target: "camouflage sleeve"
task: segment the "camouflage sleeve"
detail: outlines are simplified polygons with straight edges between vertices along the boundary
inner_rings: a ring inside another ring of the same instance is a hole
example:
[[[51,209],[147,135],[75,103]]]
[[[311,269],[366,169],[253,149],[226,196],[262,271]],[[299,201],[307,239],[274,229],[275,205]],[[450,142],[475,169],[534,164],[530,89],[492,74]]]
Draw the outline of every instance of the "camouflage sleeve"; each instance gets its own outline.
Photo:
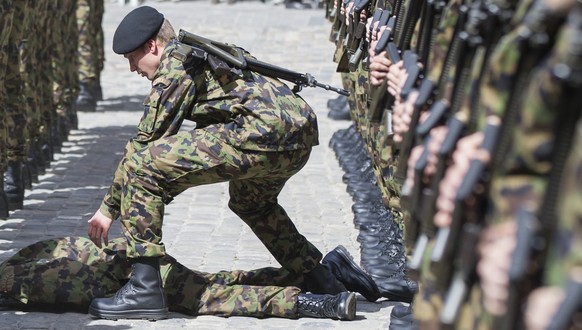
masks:
[[[122,186],[123,168],[124,170],[123,163],[126,158],[131,141],[126,146],[125,152],[124,156],[120,162],[115,173],[113,182],[103,200],[99,209],[100,212],[111,219],[116,220],[120,215],[121,192]]]

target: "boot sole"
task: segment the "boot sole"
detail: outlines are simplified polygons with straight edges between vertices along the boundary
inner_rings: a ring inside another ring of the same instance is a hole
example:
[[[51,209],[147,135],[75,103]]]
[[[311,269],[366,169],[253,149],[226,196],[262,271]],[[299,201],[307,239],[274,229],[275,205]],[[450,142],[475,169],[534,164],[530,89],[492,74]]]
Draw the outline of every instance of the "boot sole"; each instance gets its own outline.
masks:
[[[346,293],[348,292],[344,293],[349,295],[348,296],[346,300],[346,307],[344,313],[341,315],[339,315],[340,320],[344,320],[349,321],[354,320],[356,315],[356,307],[357,301],[356,294],[354,293]]]
[[[90,306],[89,309],[89,314],[95,317],[105,319],[111,320],[126,319],[143,319],[153,321],[164,319],[168,317],[169,313],[167,308],[161,309],[134,310],[126,311],[115,311],[107,310],[109,311],[98,310]]]

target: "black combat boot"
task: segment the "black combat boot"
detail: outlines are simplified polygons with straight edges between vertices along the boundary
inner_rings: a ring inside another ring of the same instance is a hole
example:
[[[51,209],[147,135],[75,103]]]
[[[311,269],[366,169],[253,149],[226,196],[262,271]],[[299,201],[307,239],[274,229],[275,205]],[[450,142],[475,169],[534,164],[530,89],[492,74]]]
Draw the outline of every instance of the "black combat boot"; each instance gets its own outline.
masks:
[[[344,320],[352,320],[355,318],[356,310],[356,300],[355,293],[343,292],[336,295],[299,294],[297,302],[297,312],[299,316],[319,318],[328,318]]]
[[[9,210],[22,209],[23,205],[24,197],[24,192],[25,188],[22,176],[22,171],[21,162],[13,161],[9,161],[7,169],[4,175],[4,191],[8,199]]]
[[[105,298],[98,298],[93,300],[89,308],[89,313],[95,317],[115,320],[120,319],[141,319],[156,320],[166,318],[168,314],[168,310],[161,282],[159,262],[159,258],[139,258],[134,260],[132,267],[132,273],[129,280],[113,297]]]
[[[348,291],[344,285],[335,277],[329,269],[321,264],[318,264],[311,272],[304,274],[304,285],[305,291],[313,293],[322,294],[337,294],[343,292]]]
[[[394,306],[391,312],[389,330],[414,330],[419,328],[413,317],[412,310],[412,303],[408,306],[402,305],[398,305]]]
[[[325,256],[322,261],[322,264],[329,269],[336,278],[345,286],[348,291],[361,293],[368,301],[373,302],[380,298],[380,292],[374,280],[361,268],[354,262],[353,258],[349,253],[346,248],[341,245],[339,245]]]
[[[79,85],[79,93],[76,102],[76,107],[78,111],[92,112],[96,111],[97,101],[94,95],[93,96],[93,91],[92,84],[87,82],[81,82]]]
[[[11,297],[0,292],[0,310],[5,310],[3,309],[10,310],[21,309],[27,305],[18,300]]]
[[[0,220],[3,220],[8,219],[9,215],[9,208],[8,199],[4,191],[4,189],[3,185],[4,184],[0,185]],[[3,182],[3,178],[2,176],[2,180]]]
[[[31,190],[33,181],[32,174],[30,167],[26,161],[25,161],[21,163],[21,167],[23,182],[24,189]]]

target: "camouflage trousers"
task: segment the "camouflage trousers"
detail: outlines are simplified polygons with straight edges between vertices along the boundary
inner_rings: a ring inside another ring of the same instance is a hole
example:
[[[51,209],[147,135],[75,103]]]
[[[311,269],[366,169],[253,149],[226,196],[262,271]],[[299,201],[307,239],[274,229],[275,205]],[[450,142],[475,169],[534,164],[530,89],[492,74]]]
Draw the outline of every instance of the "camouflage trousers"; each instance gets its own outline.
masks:
[[[173,197],[191,187],[220,182],[229,182],[229,208],[246,223],[281,265],[298,276],[315,268],[323,256],[321,252],[301,235],[277,199],[287,180],[305,165],[309,157],[311,149],[271,152],[242,150],[225,143],[218,137],[203,129],[197,129],[183,132],[151,142],[145,147],[137,141],[131,141],[128,145],[130,157],[126,157],[116,176],[122,175],[121,212],[121,222],[124,233],[130,242],[127,253],[129,258],[161,256],[166,252],[162,242],[162,226],[165,203],[169,203]]]
[[[113,239],[105,249],[98,249],[90,240],[80,237],[65,237],[40,241],[21,250],[0,265],[0,294],[10,297],[30,306],[35,306],[86,309],[94,298],[113,296],[129,278],[131,267],[126,258],[127,241],[123,238]],[[223,271],[216,273],[205,273],[189,269],[167,255],[161,259],[160,273],[169,308],[173,311],[193,315],[247,316],[262,317],[270,316],[290,318],[297,318],[296,303],[300,289],[291,285],[297,282],[286,270],[274,268],[265,268],[252,271]]]

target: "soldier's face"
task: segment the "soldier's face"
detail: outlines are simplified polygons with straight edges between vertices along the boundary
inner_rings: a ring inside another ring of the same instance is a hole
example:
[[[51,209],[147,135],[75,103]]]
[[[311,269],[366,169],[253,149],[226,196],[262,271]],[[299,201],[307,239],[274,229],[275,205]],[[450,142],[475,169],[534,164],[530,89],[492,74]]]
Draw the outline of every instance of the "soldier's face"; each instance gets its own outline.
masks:
[[[131,72],[135,72],[140,75],[147,78],[148,80],[152,81],[160,63],[160,58],[157,45],[152,39],[145,44],[141,47],[123,56],[128,60]]]

